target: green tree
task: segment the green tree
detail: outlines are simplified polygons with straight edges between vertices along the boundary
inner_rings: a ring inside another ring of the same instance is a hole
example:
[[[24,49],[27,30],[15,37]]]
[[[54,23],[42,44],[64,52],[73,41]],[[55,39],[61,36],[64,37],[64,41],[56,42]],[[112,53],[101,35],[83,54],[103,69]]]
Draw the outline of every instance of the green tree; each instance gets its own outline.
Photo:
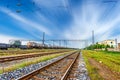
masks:
[[[107,43],[106,48],[110,48],[110,44],[109,46]]]
[[[114,48],[112,44],[111,47],[112,48]]]

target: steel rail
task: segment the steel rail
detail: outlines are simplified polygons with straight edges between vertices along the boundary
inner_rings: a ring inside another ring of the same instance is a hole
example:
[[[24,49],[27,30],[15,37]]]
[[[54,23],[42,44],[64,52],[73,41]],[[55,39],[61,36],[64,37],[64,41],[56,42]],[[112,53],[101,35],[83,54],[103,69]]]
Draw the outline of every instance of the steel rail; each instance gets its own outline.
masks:
[[[75,53],[77,53],[77,51],[73,52],[72,53],[67,55],[62,58],[58,59],[58,60],[48,64],[40,68],[29,73],[17,79],[18,80],[29,80],[31,77],[36,75],[39,74],[40,71],[43,70],[48,67],[62,60]],[[76,56],[76,58],[77,58],[77,57]],[[72,61],[72,63],[73,63],[73,62]]]
[[[60,79],[62,80],[66,80],[69,73],[76,61],[79,55],[80,54],[78,54],[73,61],[66,71],[62,78]]]
[[[20,56],[16,56],[6,57],[1,57],[0,59],[0,63],[9,62],[10,61],[19,60],[27,58],[31,58],[41,56],[53,54],[65,52],[70,52],[68,51],[58,51],[54,52],[43,53],[37,54],[39,53],[35,54],[29,54]]]

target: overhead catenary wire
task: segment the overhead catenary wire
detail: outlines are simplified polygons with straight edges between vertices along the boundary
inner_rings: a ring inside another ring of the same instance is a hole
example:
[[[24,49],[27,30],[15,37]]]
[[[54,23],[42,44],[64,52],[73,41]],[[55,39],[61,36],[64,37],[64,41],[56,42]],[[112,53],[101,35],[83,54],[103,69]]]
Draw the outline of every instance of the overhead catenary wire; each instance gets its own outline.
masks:
[[[31,16],[35,17],[36,15],[35,15],[35,11],[39,11],[40,12],[40,10],[44,10],[44,8],[41,8],[41,7],[33,7],[33,6],[36,6],[36,4],[32,2],[30,2],[30,4],[27,3],[27,4],[23,2],[23,0],[17,0],[15,3],[16,5],[17,10],[20,10],[22,13],[19,14],[24,14],[25,12],[30,11],[32,14]],[[72,10],[71,5],[68,5],[66,2],[67,6],[63,6],[63,8],[65,8],[68,9],[69,12],[70,12],[70,14],[72,14],[71,11]],[[51,12],[50,11],[46,11],[47,14],[51,14],[52,16],[51,17],[56,17],[57,18],[57,14],[54,15],[54,12],[51,11]],[[12,5],[10,5],[11,3],[10,3],[8,8],[10,8]],[[59,8],[56,6],[52,8]],[[70,0],[70,4],[71,4],[71,0]],[[24,11],[23,9],[27,9]],[[67,43],[64,44],[66,45]],[[38,9],[38,10],[35,10]],[[18,2],[17,1],[18,1]],[[31,6],[30,5],[31,5]],[[31,7],[32,7],[32,8]],[[54,11],[54,10],[53,10]],[[69,40],[68,40],[69,41]],[[67,42],[67,41],[66,41]]]

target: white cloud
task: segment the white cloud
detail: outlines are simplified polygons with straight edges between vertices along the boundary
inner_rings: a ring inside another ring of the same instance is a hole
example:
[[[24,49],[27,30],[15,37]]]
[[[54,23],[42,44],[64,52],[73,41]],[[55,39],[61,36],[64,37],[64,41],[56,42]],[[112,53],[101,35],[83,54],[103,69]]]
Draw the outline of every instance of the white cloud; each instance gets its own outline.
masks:
[[[0,34],[0,43],[9,43],[9,40],[13,39],[18,40],[18,39],[22,39],[24,38],[20,38],[12,36],[4,35]]]
[[[54,0],[49,1],[51,0],[33,0],[31,1],[35,2],[35,4],[39,7],[43,6],[47,8],[54,8],[61,5],[62,3],[62,1],[56,0],[58,1]]]
[[[73,21],[70,26],[65,31],[61,33],[64,37],[64,38],[69,39],[91,39],[92,34],[92,30],[96,31],[95,32],[95,40],[98,41],[99,41],[112,38],[119,37],[119,35],[110,37],[111,35],[111,33],[114,28],[116,24],[120,23],[120,16],[119,12],[120,6],[120,2],[117,3],[113,11],[109,11],[113,9],[113,7],[112,9],[113,4],[110,4],[110,5],[107,3],[100,5],[102,4],[98,2],[97,4],[93,2],[93,3],[91,2],[92,0],[84,0],[89,2],[84,2],[83,0],[83,4],[81,8],[81,5],[77,11],[77,9],[73,10],[72,11],[71,15],[73,16]],[[11,11],[5,8],[0,8],[2,11],[3,12],[7,14],[13,18],[25,24],[26,25],[30,25],[25,27],[23,24],[23,27],[24,29],[29,31],[35,36],[36,36],[34,32],[32,32],[33,28],[40,30],[38,31],[46,32],[46,34],[51,34],[50,30],[49,30],[45,27],[35,22],[32,22],[32,21],[25,18],[24,17],[11,12]],[[48,1],[50,0],[45,1],[47,0],[33,0],[37,5],[40,8],[44,6],[46,8],[51,10],[60,5],[65,6],[69,6],[69,4],[68,0],[64,0],[58,1],[54,0]],[[48,22],[46,23],[52,23],[48,20],[47,20],[46,16],[44,16],[38,13],[36,13],[38,17],[44,21]],[[78,43],[77,48],[79,45]],[[10,12],[9,14],[7,13]],[[73,46],[75,47],[74,44]],[[103,18],[103,22],[102,20]],[[96,0],[93,0],[94,1]]]
[[[109,8],[111,8],[111,6],[107,6],[107,7],[103,5],[103,6],[98,5],[100,4],[95,5],[97,4],[88,4],[84,3],[86,4],[83,3],[82,9],[80,11],[80,7],[77,11],[74,11],[73,16],[74,20],[69,29],[65,30],[66,31],[62,34],[66,35],[63,37],[70,39],[87,39],[91,40],[92,36],[92,30],[96,31],[95,32],[95,37],[96,35],[95,40],[98,41],[99,41],[112,38],[114,39],[114,35],[113,37],[109,37],[111,36],[111,33],[115,27],[116,24],[120,23],[120,16],[119,11],[117,11],[115,10],[119,10],[117,9],[120,7],[119,4],[116,4],[116,6],[112,12],[110,10],[108,13],[105,11]],[[106,16],[108,17],[103,16],[104,13],[107,13]],[[107,19],[104,21],[102,21],[102,18]],[[115,17],[114,13],[115,15],[114,10],[115,11],[117,12],[115,13],[117,14]],[[100,20],[101,18],[101,22]]]
[[[18,21],[22,22],[24,25],[25,26],[20,26],[24,28],[23,29],[27,30],[27,31],[36,29],[42,32],[44,32],[49,35],[51,35],[50,29],[49,31],[45,26],[43,26],[37,23],[27,19],[24,17],[12,12],[12,11],[6,8],[2,7],[0,7],[1,11],[7,14],[11,17],[15,19],[15,20],[19,20],[17,21],[15,22],[18,23]],[[34,33],[33,34],[34,36]]]

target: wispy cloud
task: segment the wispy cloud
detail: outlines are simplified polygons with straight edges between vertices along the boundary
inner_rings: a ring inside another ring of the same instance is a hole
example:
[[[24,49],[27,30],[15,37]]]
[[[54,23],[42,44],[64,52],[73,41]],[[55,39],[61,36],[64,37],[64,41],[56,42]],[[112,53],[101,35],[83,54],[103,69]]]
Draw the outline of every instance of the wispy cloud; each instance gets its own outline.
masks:
[[[102,2],[105,0],[82,0],[79,3],[75,2],[77,0],[31,0],[30,2],[31,4],[31,1],[35,3],[34,8],[40,9],[34,12],[30,12],[35,15],[33,20],[28,19],[29,16],[25,16],[21,14],[13,13],[10,9],[2,7],[0,7],[0,11],[8,15],[16,22],[17,22],[16,24],[20,26],[25,30],[31,34],[31,35],[36,37],[39,38],[39,35],[35,33],[40,32],[44,32],[49,35],[53,34],[59,34],[63,36],[59,36],[57,35],[57,38],[73,39],[87,39],[91,41],[92,34],[92,30],[94,30],[95,34],[95,41],[99,41],[107,39],[112,39],[120,36],[119,32],[117,35],[112,35],[113,31],[116,31],[113,29],[119,29],[120,27],[115,26],[118,25],[120,22],[120,4],[119,6],[120,2],[119,0],[115,0],[118,2],[110,2],[106,3]],[[80,46],[81,43],[75,43],[75,45],[72,45],[71,43],[71,46]],[[52,36],[49,37],[51,38],[56,38],[56,36],[54,35]],[[29,5],[27,6],[34,7],[30,5]],[[77,7],[76,5],[77,3]]]
[[[38,16],[42,18],[42,20],[46,22],[47,25],[48,23],[50,27],[54,29],[52,31],[55,35],[56,33],[59,34],[61,33],[58,33],[64,30],[60,30],[66,28],[64,25],[69,25],[69,23],[71,20],[71,18],[68,7],[68,0],[59,0],[61,1],[57,0],[50,0],[52,1],[46,0],[32,0],[35,4],[37,7],[38,8],[40,9],[38,13],[37,14]]]
[[[40,32],[44,32],[49,35],[51,34],[50,30],[49,30],[44,26],[37,23],[31,20],[27,19],[24,17],[15,13],[14,13],[10,10],[6,8],[2,7],[0,7],[0,10],[14,19],[18,21],[15,22],[20,22],[26,25],[24,26],[20,26],[29,31],[30,29],[33,30],[31,29],[36,29],[40,31]]]
[[[58,1],[55,0],[50,0],[52,1],[46,0],[47,1],[41,0],[32,0],[34,3],[35,1],[35,3],[38,7],[42,7],[43,6],[47,8],[54,8],[58,6],[63,5],[63,2],[61,1],[56,0]],[[66,1],[67,0],[65,0],[65,1]]]
[[[89,4],[88,3],[83,3],[82,7],[79,8],[79,10],[76,11],[73,13],[74,19],[73,23],[71,23],[71,28],[70,29],[68,29],[64,33],[65,34],[65,38],[75,38],[75,39],[88,39],[91,40],[91,36],[92,36],[92,30],[94,30],[95,31],[95,39],[96,41],[104,40],[104,39],[110,39],[110,38],[114,38],[110,36],[111,35],[111,33],[115,27],[117,27],[116,24],[120,23],[120,15],[118,14],[116,16],[114,14],[119,13],[118,9],[120,6],[119,6],[119,1],[114,8],[112,7],[113,6],[113,4],[111,4],[109,5],[107,4],[107,7],[106,4],[104,4],[100,2],[100,3],[97,4],[94,4],[94,3],[89,3]],[[108,11],[108,13],[106,14],[106,16],[103,16],[104,13],[106,13],[107,9],[110,9],[111,10],[111,8],[113,8],[111,13],[111,11]],[[114,13],[114,10],[116,13]],[[80,10],[80,9],[82,9]],[[103,18],[104,18],[104,19]],[[100,20],[101,19],[101,20]]]

